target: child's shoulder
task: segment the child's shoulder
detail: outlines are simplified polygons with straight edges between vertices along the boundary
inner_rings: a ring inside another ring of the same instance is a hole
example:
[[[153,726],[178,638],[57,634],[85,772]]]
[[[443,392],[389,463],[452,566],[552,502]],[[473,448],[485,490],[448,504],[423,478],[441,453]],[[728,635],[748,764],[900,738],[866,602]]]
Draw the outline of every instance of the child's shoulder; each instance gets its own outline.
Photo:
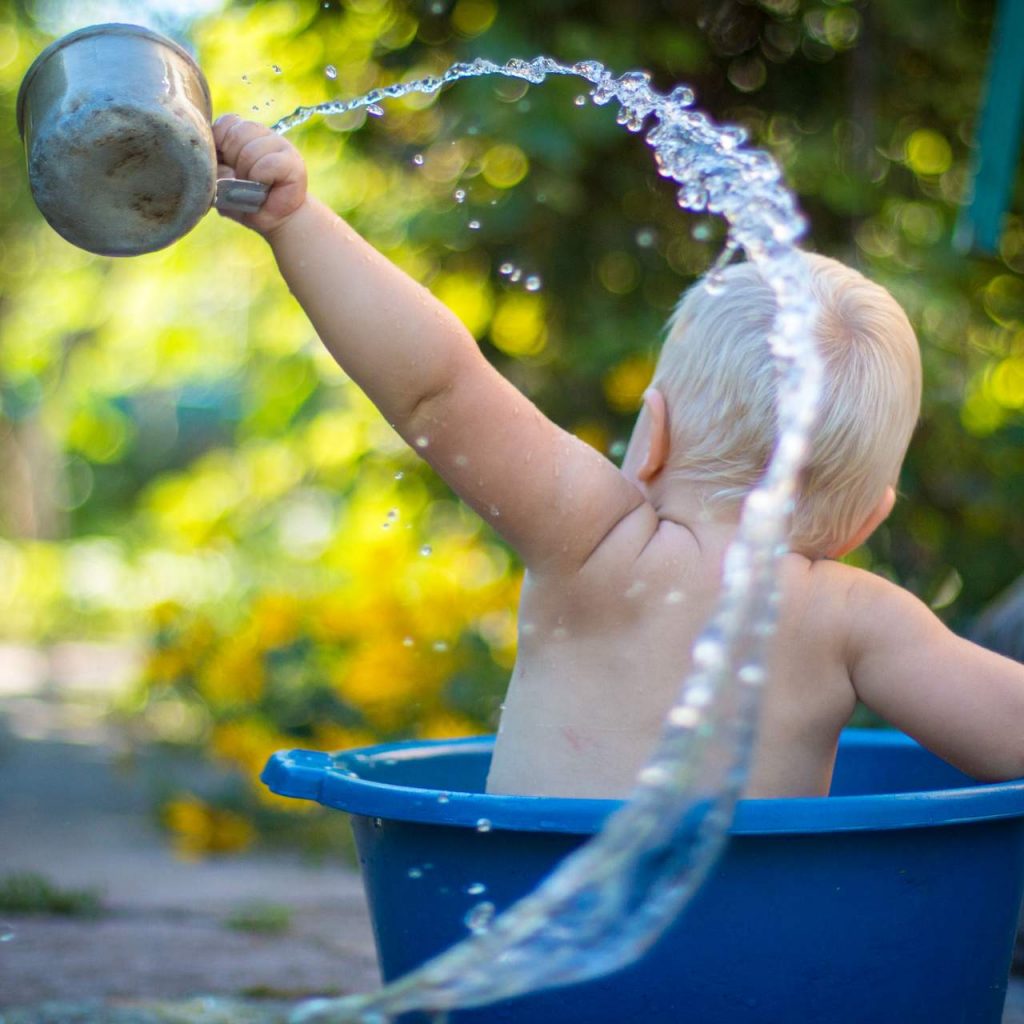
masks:
[[[829,559],[821,559],[811,563],[807,576],[808,605],[814,609],[814,615],[830,628],[842,633],[851,656],[860,649],[877,641],[881,635],[896,633],[914,623],[934,620],[934,615],[922,601],[901,586],[874,572]]]
[[[808,562],[803,556],[791,555],[789,559],[802,561],[805,566],[805,585],[815,602],[823,602],[827,608],[838,610],[845,617],[878,601],[899,601],[902,596],[911,597],[908,592],[896,584],[873,572],[831,559],[818,559]],[[785,579],[788,573],[784,568],[783,573]]]

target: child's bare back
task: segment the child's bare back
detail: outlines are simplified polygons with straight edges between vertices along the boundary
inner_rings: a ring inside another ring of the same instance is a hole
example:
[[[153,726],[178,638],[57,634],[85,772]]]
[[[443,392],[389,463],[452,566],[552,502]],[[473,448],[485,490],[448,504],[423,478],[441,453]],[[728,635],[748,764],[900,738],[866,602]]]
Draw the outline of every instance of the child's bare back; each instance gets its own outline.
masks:
[[[646,512],[613,531],[585,567],[571,577],[527,577],[520,606],[520,643],[488,782],[488,791],[601,798],[626,796],[657,741],[665,717],[690,666],[691,649],[718,596],[724,552],[734,530],[730,525],[684,526]],[[752,769],[745,794],[752,797],[812,796],[828,793],[840,733],[860,700],[968,773],[982,780],[1024,775],[1024,673],[1017,664],[954,636],[912,595],[870,573],[828,560],[814,560],[792,553],[783,558],[781,598]]]
[[[293,146],[264,127],[229,115],[214,126],[225,172],[271,185],[263,210],[236,218],[267,237],[284,277],[329,351],[401,435],[519,554],[527,571],[520,608],[520,644],[488,782],[490,791],[592,797],[622,797],[651,751],[690,663],[690,650],[718,595],[724,554],[733,535],[741,501],[760,477],[774,441],[774,373],[765,339],[774,317],[774,295],[750,265],[729,268],[725,291],[714,300],[698,285],[678,308],[621,468],[547,419],[489,364],[455,315],[306,192],[306,169]],[[863,542],[891,511],[899,469],[918,413],[921,359],[907,318],[886,292],[836,261],[807,257],[822,309],[817,340],[829,371],[823,408],[803,477],[782,572],[782,596],[749,794],[755,796],[820,795],[828,790],[838,735],[858,700],[980,780],[1024,776],[1024,667],[956,637],[917,599],[879,577],[836,561]]]
[[[712,611],[719,592],[724,553],[734,531],[733,524],[705,524],[694,529],[645,508],[617,527],[577,574],[551,578],[527,576],[520,607],[520,642],[487,787],[491,792],[527,792],[552,796],[625,797],[652,750],[690,664],[693,644]],[[839,733],[855,706],[854,692],[842,661],[843,645],[835,629],[836,582],[800,555],[788,555],[783,561],[784,593],[770,679],[763,701],[757,756],[748,788],[750,795],[810,795],[827,793]]]

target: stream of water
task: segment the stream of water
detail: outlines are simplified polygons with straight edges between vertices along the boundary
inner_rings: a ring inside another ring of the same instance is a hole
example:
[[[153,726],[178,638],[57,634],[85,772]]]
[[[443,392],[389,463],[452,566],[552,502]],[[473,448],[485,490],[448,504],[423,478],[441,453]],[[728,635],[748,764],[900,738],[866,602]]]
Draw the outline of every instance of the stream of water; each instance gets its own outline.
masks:
[[[381,102],[414,92],[433,93],[461,79],[498,75],[540,84],[550,75],[577,76],[587,81],[594,104],[618,104],[617,121],[652,146],[659,173],[678,184],[678,203],[684,210],[721,215],[729,228],[718,270],[740,250],[759,267],[778,298],[778,311],[769,340],[779,373],[779,440],[762,482],[746,499],[737,536],[727,555],[720,601],[694,647],[692,672],[682,683],[656,752],[639,777],[629,801],[607,823],[603,832],[572,855],[530,895],[474,930],[464,941],[376,994],[302,1003],[292,1019],[297,1024],[358,1021],[369,1024],[415,1008],[443,1016],[450,1009],[483,1005],[540,989],[587,980],[628,964],[646,950],[679,913],[713,865],[726,840],[734,806],[746,778],[765,673],[765,648],[774,628],[778,592],[777,565],[786,543],[788,519],[820,392],[821,365],[811,336],[816,311],[797,244],[805,225],[769,154],[746,147],[743,129],[718,125],[692,107],[695,96],[683,85],[663,94],[652,87],[648,73],[633,70],[617,76],[595,60],[566,65],[541,57],[498,64],[482,59],[454,65],[443,74],[374,90],[361,97],[297,109],[273,125],[282,134],[313,117],[364,108],[379,115]],[[685,821],[694,825],[681,841],[679,829]],[[714,268],[707,286],[716,288]]]

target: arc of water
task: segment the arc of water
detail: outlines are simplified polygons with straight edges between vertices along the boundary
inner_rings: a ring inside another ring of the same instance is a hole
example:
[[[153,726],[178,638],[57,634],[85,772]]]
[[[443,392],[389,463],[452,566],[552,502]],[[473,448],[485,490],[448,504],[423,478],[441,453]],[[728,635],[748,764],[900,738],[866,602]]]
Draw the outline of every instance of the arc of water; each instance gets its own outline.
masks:
[[[653,121],[645,139],[653,147],[659,173],[677,182],[680,207],[722,215],[729,227],[721,267],[741,248],[760,268],[776,293],[778,308],[769,340],[778,371],[778,441],[762,481],[745,502],[737,535],[726,556],[722,592],[716,610],[694,645],[692,672],[683,682],[654,755],[639,777],[629,801],[610,818],[601,834],[571,855],[534,891],[467,939],[376,994],[302,1004],[293,1016],[293,1024],[380,1020],[415,1008],[436,1011],[483,1005],[540,989],[582,981],[621,968],[642,954],[674,919],[709,871],[726,840],[731,816],[747,774],[764,674],[766,644],[774,629],[779,558],[784,551],[797,478],[807,450],[821,386],[821,365],[813,342],[814,308],[805,265],[796,246],[805,226],[771,156],[745,147],[743,129],[717,125],[692,108],[694,94],[682,85],[665,94],[652,89],[648,73],[632,70],[616,77],[596,60],[566,65],[542,57],[499,64],[484,60],[453,65],[442,75],[378,89],[359,98],[299,108],[273,126],[282,133],[318,114],[342,113],[414,92],[431,93],[462,78],[499,75],[540,83],[550,74],[580,76],[589,82],[594,103],[619,102],[618,122],[634,133]],[[714,781],[717,793],[709,804],[695,788],[700,777]],[[726,749],[725,767],[706,772],[714,752]],[[707,286],[716,287],[714,269]]]

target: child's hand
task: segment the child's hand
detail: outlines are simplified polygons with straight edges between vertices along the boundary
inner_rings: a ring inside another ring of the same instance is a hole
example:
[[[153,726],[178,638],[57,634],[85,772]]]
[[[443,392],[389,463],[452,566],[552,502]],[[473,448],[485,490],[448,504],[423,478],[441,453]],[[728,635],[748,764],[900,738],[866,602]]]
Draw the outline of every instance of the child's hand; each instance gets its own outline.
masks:
[[[267,237],[293,215],[305,203],[307,187],[307,172],[301,156],[291,143],[265,126],[251,121],[247,121],[234,114],[225,114],[212,125],[219,163],[218,177],[233,177],[255,181],[271,186],[263,207],[256,213],[244,214],[224,213]]]

